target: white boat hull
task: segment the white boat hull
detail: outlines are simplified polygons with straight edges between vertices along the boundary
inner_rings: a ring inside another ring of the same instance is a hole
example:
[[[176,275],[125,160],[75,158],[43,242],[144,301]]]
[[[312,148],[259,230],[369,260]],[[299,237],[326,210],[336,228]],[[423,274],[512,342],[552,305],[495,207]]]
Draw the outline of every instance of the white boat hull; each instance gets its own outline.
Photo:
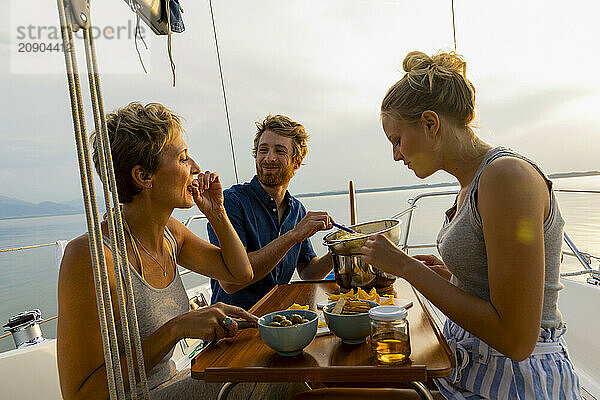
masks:
[[[570,357],[576,369],[582,388],[597,399],[600,399],[600,321],[596,312],[600,309],[600,287],[569,279],[560,279],[565,286],[559,295],[559,307],[567,324],[568,328],[565,338],[567,342]]]
[[[62,399],[61,394],[58,374],[56,354],[56,339],[50,339],[38,344],[20,349],[11,350],[0,354],[0,399],[4,400],[25,399]]]

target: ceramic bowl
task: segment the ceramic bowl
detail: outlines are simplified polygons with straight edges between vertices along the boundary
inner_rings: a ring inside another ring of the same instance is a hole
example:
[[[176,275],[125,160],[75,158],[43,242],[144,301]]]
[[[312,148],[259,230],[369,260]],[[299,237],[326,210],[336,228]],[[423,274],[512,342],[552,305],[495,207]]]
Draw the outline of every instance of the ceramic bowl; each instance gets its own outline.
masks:
[[[318,316],[316,312],[308,310],[283,310],[267,314],[259,318],[258,325],[260,335],[265,344],[282,356],[295,356],[300,354],[307,345],[311,343],[316,334],[318,325]],[[283,315],[289,320],[292,314],[297,314],[309,320],[308,322],[284,327],[279,327],[269,326],[275,315]]]
[[[345,314],[333,314],[329,311],[335,306],[335,303],[330,303],[323,308],[324,316],[328,327],[335,335],[341,338],[344,343],[349,344],[356,344],[363,343],[370,334],[370,318],[368,312],[357,314],[343,315]],[[363,300],[374,306],[378,306],[376,302]]]

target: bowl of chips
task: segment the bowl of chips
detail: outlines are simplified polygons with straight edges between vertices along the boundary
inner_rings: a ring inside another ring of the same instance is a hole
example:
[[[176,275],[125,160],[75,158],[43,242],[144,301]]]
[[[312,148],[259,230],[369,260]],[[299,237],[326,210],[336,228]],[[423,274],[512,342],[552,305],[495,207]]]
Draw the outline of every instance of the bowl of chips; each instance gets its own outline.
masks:
[[[366,337],[370,335],[370,320],[368,312],[371,308],[379,305],[377,302],[368,300],[348,300],[344,297],[340,297],[337,302],[329,304],[323,308],[323,313],[329,329],[337,336],[341,338],[343,343],[350,344],[359,344],[364,342]]]
[[[370,308],[380,305],[394,305],[394,294],[379,295],[374,287],[368,292],[360,288],[343,293],[327,293],[330,303],[323,308],[323,313],[329,329],[345,343],[350,344],[358,344],[363,342],[370,332],[370,322],[368,312]]]
[[[316,312],[306,309],[288,309],[267,314],[259,318],[258,325],[260,336],[267,346],[274,350],[281,356],[295,356],[301,354],[304,348],[311,343],[315,336],[317,331],[318,321],[318,316]]]

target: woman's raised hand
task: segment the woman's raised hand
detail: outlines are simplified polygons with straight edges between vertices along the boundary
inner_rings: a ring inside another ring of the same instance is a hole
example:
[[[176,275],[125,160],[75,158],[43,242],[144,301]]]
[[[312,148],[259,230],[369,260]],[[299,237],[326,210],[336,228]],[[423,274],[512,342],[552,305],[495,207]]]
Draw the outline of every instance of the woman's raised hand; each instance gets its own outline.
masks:
[[[443,261],[433,255],[416,255],[412,257],[407,254],[394,244],[384,235],[377,235],[367,239],[361,250],[363,261],[372,265],[383,271],[399,276],[403,276],[406,266],[410,264],[415,264],[427,267],[448,281],[452,274],[445,265]]]
[[[179,316],[177,320],[177,326],[180,333],[180,338],[195,338],[207,341],[215,341],[225,337],[234,337],[238,330],[238,326],[235,320],[241,319],[253,322],[257,322],[259,318],[254,315],[249,313],[242,308],[221,303],[216,304],[197,310],[192,310]],[[229,317],[229,320],[225,320]]]
[[[194,201],[202,213],[204,213],[207,217],[211,214],[222,212],[224,209],[223,200],[223,189],[217,173],[206,171],[203,173],[199,173],[194,181],[192,185],[193,189],[193,194]]]
[[[373,265],[381,270],[398,276],[402,276],[402,271],[405,263],[413,259],[403,251],[386,237],[383,235],[377,235],[368,238],[360,251],[363,254],[361,258],[363,262]]]

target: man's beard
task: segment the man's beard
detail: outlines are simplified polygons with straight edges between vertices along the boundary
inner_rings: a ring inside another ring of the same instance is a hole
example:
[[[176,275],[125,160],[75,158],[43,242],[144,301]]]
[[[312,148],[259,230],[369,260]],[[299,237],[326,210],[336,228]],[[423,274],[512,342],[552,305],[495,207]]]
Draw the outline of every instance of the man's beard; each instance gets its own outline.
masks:
[[[259,182],[268,187],[274,187],[289,183],[294,174],[295,171],[292,165],[286,168],[278,164],[264,164],[257,167],[257,174]],[[277,172],[273,172],[265,173],[262,168],[264,166],[268,166],[279,167],[279,170]]]

